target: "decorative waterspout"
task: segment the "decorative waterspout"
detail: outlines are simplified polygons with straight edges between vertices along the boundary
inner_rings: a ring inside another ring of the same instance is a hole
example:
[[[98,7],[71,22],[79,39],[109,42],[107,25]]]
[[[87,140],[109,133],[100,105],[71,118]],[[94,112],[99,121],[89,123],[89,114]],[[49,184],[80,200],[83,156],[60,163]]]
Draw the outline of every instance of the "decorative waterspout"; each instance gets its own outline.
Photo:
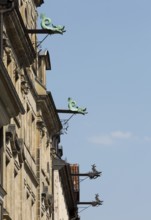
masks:
[[[85,115],[86,114],[87,114],[86,110],[88,110],[86,108],[82,108],[77,106],[75,101],[73,101],[73,99],[69,97],[68,100],[68,106],[69,110],[77,112]]]
[[[46,14],[41,14],[40,18],[43,19],[41,21],[41,25],[42,29],[45,29],[50,30],[54,33],[64,34],[62,33],[67,32],[65,30],[65,26],[57,25],[57,26],[52,24],[52,20],[49,18],[44,15]]]

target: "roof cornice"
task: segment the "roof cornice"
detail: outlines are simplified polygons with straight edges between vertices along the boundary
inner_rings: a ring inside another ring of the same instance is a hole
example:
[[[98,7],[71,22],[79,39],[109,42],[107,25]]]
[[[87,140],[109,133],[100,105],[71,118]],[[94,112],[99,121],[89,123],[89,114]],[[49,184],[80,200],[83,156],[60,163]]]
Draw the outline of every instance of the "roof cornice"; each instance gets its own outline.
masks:
[[[49,135],[53,136],[59,133],[62,128],[62,125],[57,112],[54,102],[52,97],[51,92],[47,92],[47,94],[45,95],[38,95],[38,97],[37,104],[39,109],[41,109],[42,113],[43,119],[45,123],[49,133]]]

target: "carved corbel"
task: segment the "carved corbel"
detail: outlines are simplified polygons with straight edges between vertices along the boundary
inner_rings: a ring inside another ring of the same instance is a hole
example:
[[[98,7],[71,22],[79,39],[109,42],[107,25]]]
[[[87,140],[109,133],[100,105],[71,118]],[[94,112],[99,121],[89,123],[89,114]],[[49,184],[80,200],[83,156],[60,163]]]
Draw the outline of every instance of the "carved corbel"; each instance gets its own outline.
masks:
[[[30,88],[27,81],[25,79],[21,81],[21,90],[26,96],[29,92],[29,90]]]
[[[8,125],[6,132],[6,142],[8,145],[9,141],[11,146],[13,156],[16,157],[18,153],[18,155],[20,164],[21,163],[23,163],[25,159],[24,150],[24,143],[23,139],[17,137],[16,130],[16,128],[14,124],[9,124],[11,125]]]
[[[18,68],[16,64],[13,71],[15,80],[16,82],[19,78],[20,70],[19,66]]]
[[[8,145],[9,141],[12,149],[13,155],[15,155],[17,153],[16,148],[16,143],[15,142],[17,134],[16,133],[16,128],[14,124],[9,124],[11,125],[8,125],[6,132],[6,142]]]
[[[20,163],[23,163],[25,159],[24,148],[24,142],[22,138],[18,138],[16,141],[16,146],[19,160]]]
[[[45,204],[46,208],[50,208],[49,209],[52,207],[53,201],[53,195],[47,193],[45,201]]]
[[[42,135],[42,138],[45,134],[45,127],[46,127],[44,122],[42,121],[37,121],[37,127],[40,131]]]
[[[50,154],[54,159],[56,157],[57,153],[56,154],[56,149],[53,147],[51,147],[50,150]]]
[[[44,200],[45,199],[48,192],[48,186],[43,186],[43,193],[42,191],[41,196],[42,200]]]
[[[49,194],[47,194],[47,196],[45,200],[45,206],[48,214],[51,218],[51,216],[53,210],[53,206],[54,202],[53,195]]]
[[[48,186],[44,186],[42,194],[41,193],[42,203],[43,201],[47,211],[48,209],[49,211],[50,216],[51,216],[53,204],[54,202],[53,195],[49,194],[48,191]]]

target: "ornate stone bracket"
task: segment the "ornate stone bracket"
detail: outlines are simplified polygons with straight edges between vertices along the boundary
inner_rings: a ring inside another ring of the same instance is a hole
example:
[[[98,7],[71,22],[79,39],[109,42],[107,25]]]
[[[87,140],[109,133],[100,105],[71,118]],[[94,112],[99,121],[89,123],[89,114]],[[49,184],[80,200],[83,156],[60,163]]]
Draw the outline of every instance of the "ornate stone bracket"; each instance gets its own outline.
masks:
[[[56,157],[57,153],[56,154],[56,149],[53,147],[51,147],[50,150],[50,154],[54,159]]]
[[[16,82],[19,78],[20,70],[17,66],[16,64],[15,67],[13,71],[15,80]]]
[[[22,163],[23,163],[25,159],[24,148],[24,142],[22,138],[18,138],[16,141],[17,151],[19,159],[19,162]]]
[[[49,213],[51,217],[53,205],[54,202],[53,195],[48,193],[48,186],[44,186],[43,191],[41,194],[42,203],[43,201],[47,211],[48,209],[49,211]]]
[[[14,124],[9,124],[11,125],[8,125],[6,132],[6,143],[10,142],[12,149],[13,154],[17,153],[16,152],[16,149],[15,142],[17,134],[16,133],[16,128]]]
[[[25,158],[24,151],[24,143],[23,139],[17,137],[16,130],[16,128],[14,124],[9,124],[11,125],[8,125],[6,132],[6,143],[10,142],[11,147],[13,156],[16,158],[18,154],[18,156],[20,164],[24,162]]]
[[[29,92],[30,88],[27,81],[24,79],[21,81],[21,90],[26,96]]]
[[[42,138],[45,134],[45,128],[46,126],[44,122],[42,121],[37,121],[37,127],[40,131],[42,135]]]

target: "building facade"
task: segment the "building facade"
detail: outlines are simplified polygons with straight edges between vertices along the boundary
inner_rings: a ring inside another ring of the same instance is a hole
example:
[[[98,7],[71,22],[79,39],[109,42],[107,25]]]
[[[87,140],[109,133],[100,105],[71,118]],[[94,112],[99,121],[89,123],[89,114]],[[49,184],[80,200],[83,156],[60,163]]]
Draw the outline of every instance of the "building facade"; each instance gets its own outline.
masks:
[[[37,9],[43,2],[43,0],[3,0],[0,4],[4,4],[0,7],[1,15],[1,34],[0,81],[0,219],[7,220],[66,220],[78,219],[77,214],[77,205],[74,193],[73,182],[70,173],[70,165],[64,162],[61,169],[56,168],[56,161],[62,162],[61,158],[62,152],[59,147],[60,137],[60,132],[62,127],[53,98],[50,91],[47,91],[46,84],[46,71],[51,69],[51,65],[50,56],[48,51],[38,50],[37,45],[37,36],[35,33],[29,34],[27,30],[36,30],[38,14]],[[13,6],[11,10],[5,13],[1,13],[5,5],[13,2]]]

